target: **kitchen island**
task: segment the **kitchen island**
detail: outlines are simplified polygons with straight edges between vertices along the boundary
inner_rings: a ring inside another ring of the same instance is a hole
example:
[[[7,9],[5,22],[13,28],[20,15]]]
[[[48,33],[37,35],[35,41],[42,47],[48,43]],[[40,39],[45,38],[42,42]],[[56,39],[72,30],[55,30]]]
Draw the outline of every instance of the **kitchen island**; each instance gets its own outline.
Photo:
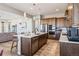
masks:
[[[79,56],[79,42],[71,41],[69,41],[67,37],[67,33],[63,33],[62,31],[60,38],[59,43],[60,41],[60,55],[63,56]]]
[[[31,56],[35,54],[43,45],[47,43],[48,34],[47,33],[39,32],[41,33],[27,35],[25,34],[20,35],[16,35],[14,36],[18,36],[18,41],[19,39],[18,44],[18,54],[27,56]]]

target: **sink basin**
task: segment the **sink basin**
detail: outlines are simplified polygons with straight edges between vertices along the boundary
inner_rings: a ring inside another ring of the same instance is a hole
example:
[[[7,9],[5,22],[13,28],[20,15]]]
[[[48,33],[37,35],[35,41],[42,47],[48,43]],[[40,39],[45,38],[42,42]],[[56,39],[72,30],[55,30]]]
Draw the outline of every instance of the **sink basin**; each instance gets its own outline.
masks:
[[[36,35],[40,35],[40,33],[36,33]]]

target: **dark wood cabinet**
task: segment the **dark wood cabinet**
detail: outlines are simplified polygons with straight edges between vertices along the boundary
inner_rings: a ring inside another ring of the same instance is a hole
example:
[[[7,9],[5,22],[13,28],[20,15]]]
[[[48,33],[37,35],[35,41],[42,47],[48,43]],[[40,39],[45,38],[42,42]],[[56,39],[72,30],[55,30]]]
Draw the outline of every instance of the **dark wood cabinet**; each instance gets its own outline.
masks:
[[[38,40],[39,42],[38,43],[38,47],[41,48],[45,43],[46,45],[48,36],[47,34],[43,34],[42,36],[41,34]]]
[[[32,43],[31,44],[32,50],[32,54],[34,54],[38,49],[38,37],[34,37],[33,39],[32,37]]]
[[[35,54],[43,45],[47,43],[47,33],[34,37],[30,38],[26,38],[22,37],[21,40],[21,54],[23,55],[30,56]]]
[[[31,47],[30,46],[32,45],[28,44],[32,42],[31,41],[30,39],[25,39],[27,38],[22,37],[21,44],[21,54],[24,55],[29,55],[27,56],[31,55],[29,50],[30,50]]]
[[[41,48],[43,44],[42,43],[42,35],[40,35],[39,39],[38,42],[39,40],[38,44],[39,48]]]

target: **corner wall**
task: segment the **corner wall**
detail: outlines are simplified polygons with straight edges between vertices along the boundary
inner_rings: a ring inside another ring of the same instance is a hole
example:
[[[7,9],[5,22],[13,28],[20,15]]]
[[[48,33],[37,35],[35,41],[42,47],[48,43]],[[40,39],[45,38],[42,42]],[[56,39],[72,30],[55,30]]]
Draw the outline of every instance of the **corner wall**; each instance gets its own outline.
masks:
[[[7,4],[1,3],[0,4],[0,10],[2,10],[13,13],[23,16],[23,12],[20,11],[6,5]]]

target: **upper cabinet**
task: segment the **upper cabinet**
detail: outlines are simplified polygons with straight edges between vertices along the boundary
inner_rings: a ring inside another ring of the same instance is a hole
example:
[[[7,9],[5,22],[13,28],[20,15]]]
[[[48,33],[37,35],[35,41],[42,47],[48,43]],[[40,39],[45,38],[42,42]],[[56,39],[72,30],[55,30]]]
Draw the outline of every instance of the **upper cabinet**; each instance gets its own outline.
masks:
[[[66,19],[65,24],[66,27],[75,26],[79,26],[79,4],[77,3],[72,3],[74,4],[69,4],[66,11],[65,12]]]
[[[46,18],[41,20],[41,24],[46,24],[51,25],[55,25],[55,18]]]
[[[54,16],[53,18],[49,18],[43,19],[41,20],[41,24],[46,24],[55,26],[60,27],[64,27],[64,17],[57,17],[55,18]]]
[[[66,19],[65,22],[65,26],[68,27],[72,26],[73,22],[73,10],[74,12],[73,8],[73,4],[68,4],[67,10],[65,12]]]

